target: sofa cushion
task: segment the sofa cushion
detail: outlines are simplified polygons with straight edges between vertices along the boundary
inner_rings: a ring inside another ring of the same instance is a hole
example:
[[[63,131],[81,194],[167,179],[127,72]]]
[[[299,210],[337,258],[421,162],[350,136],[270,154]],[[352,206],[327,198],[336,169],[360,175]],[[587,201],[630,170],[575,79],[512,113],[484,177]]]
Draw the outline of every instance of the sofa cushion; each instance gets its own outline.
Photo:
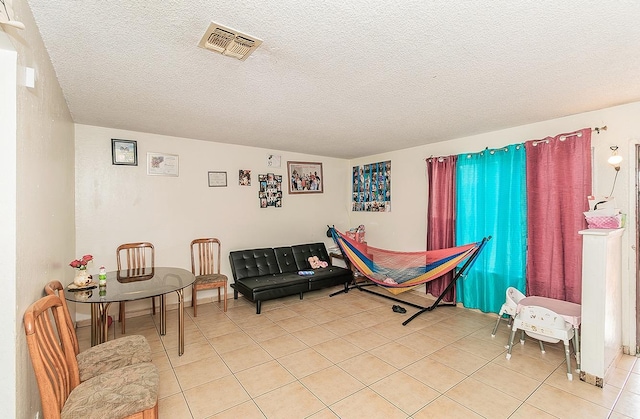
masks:
[[[301,276],[296,273],[286,273],[276,275],[246,278],[241,279],[236,281],[232,286],[236,292],[242,293],[244,297],[252,301],[258,301],[267,300],[303,293],[309,291],[309,285],[307,277]]]
[[[279,247],[274,249],[277,261],[281,272],[284,273],[297,273],[300,269],[297,267],[291,246],[286,247]]]
[[[296,265],[298,270],[310,270],[311,266],[308,260],[309,257],[317,256],[322,261],[326,261],[331,267],[331,259],[328,254],[324,243],[320,242],[318,243],[295,245],[291,247]]]
[[[262,248],[260,249],[254,249],[238,251],[232,251],[229,256],[233,275],[236,281],[244,278],[278,274],[280,271],[275,255],[274,249],[270,248]]]
[[[314,274],[308,276],[309,282],[309,290],[316,290],[336,285],[346,284],[351,282],[353,278],[351,270],[344,268],[335,266],[331,266],[326,268],[315,269]]]
[[[288,286],[301,285],[306,285],[308,282],[308,277],[289,273],[291,274],[281,274],[270,276],[265,276],[248,278],[244,278],[238,281],[240,283],[246,288],[252,291],[253,294],[260,292]],[[305,292],[308,289],[304,289]]]

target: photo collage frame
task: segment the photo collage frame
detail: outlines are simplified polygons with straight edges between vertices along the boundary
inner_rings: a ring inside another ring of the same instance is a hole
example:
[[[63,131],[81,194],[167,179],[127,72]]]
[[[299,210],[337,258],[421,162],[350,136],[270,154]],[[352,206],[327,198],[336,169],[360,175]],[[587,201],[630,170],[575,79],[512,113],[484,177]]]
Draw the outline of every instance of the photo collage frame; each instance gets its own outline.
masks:
[[[258,174],[258,180],[260,185],[259,194],[260,208],[274,207],[278,208],[282,207],[282,175],[276,175],[273,173],[269,173],[265,174]]]
[[[364,166],[354,166],[352,173],[352,211],[387,212],[391,212],[391,160],[387,161],[363,165]]]

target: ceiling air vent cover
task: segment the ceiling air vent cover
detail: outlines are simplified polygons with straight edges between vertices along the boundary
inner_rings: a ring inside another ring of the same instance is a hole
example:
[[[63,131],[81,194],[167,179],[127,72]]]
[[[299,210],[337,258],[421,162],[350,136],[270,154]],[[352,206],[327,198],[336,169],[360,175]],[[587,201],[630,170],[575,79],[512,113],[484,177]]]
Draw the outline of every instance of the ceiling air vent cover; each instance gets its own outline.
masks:
[[[198,45],[199,47],[224,55],[236,58],[240,60],[245,60],[263,41],[218,24],[212,21]]]

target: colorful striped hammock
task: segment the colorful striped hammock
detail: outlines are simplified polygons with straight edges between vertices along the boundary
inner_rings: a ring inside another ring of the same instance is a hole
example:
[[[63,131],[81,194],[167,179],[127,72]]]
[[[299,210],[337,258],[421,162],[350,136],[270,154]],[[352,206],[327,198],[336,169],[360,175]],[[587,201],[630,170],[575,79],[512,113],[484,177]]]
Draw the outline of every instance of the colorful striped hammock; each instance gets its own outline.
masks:
[[[397,252],[373,247],[350,238],[338,231],[333,227],[329,227],[329,231],[345,258],[347,265],[355,268],[372,283],[362,285],[355,282],[350,288],[355,288],[421,309],[402,324],[405,325],[422,313],[432,310],[439,306],[445,295],[455,283],[473,264],[484,246],[491,237],[485,238],[479,242],[451,248],[416,252]],[[392,294],[396,295],[438,278],[460,266],[457,271],[446,287],[431,306],[425,307],[387,295],[377,293],[362,287],[369,285],[379,285]],[[443,305],[456,306],[455,302]],[[332,296],[342,292],[349,292],[345,290],[330,295]]]
[[[339,232],[335,228],[331,228],[333,237],[343,254],[359,272],[372,281],[384,287],[391,293],[396,295],[422,284],[438,278],[452,270],[476,252],[479,248],[482,242],[444,249],[415,252],[398,252],[372,247],[364,243],[360,243]]]

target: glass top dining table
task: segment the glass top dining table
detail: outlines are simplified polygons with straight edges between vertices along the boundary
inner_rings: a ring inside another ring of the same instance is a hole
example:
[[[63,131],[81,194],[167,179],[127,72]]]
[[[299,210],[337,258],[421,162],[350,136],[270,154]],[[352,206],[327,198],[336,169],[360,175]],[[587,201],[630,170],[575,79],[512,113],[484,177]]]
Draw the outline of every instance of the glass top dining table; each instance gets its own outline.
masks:
[[[178,352],[181,356],[184,352],[184,299],[183,290],[195,282],[195,277],[192,272],[185,269],[173,267],[149,267],[142,269],[123,270],[107,272],[106,286],[97,286],[91,289],[75,291],[68,287],[65,293],[65,298],[70,301],[91,304],[91,344],[94,346],[107,340],[108,316],[108,310],[111,303],[131,301],[160,296],[160,335],[166,335],[166,307],[165,296],[172,292],[176,292],[178,296]],[[98,283],[95,274],[92,282]]]

